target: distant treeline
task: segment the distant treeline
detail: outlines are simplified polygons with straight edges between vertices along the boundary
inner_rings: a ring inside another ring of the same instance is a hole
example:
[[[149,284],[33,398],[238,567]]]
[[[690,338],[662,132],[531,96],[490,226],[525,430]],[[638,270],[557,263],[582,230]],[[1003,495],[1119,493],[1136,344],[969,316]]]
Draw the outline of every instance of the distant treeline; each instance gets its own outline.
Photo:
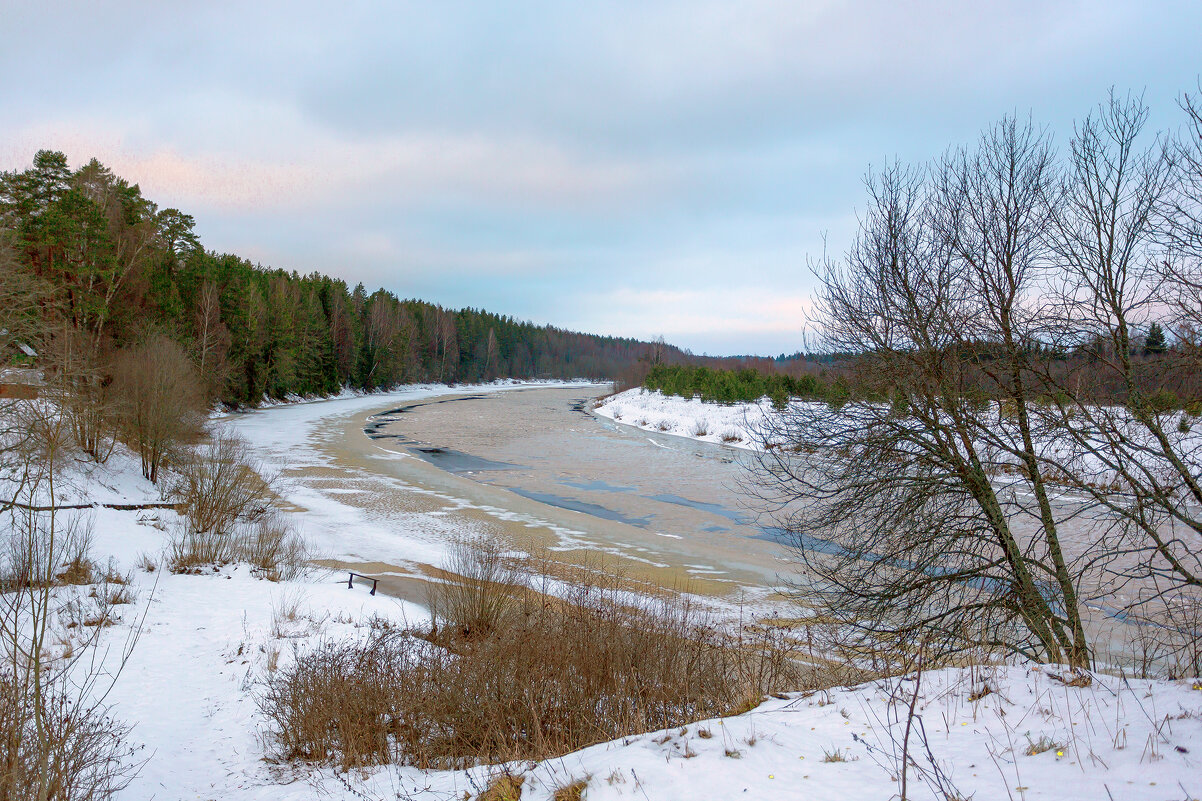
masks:
[[[43,294],[40,325],[52,342],[56,331],[70,331],[75,342],[85,342],[97,364],[137,342],[162,334],[183,346],[194,362],[208,397],[232,404],[253,404],[265,397],[333,393],[344,387],[371,389],[411,382],[470,382],[500,378],[617,378],[652,362],[685,360],[686,354],[670,345],[571,332],[476,309],[449,310],[424,301],[401,299],[382,289],[371,291],[328,276],[265,268],[238,256],[205,251],[194,232],[194,218],[176,209],[162,209],[95,159],[73,171],[62,152],[39,151],[30,169],[0,175],[0,278],[36,282]],[[2,364],[20,354],[0,354]]]
[[[815,375],[807,374],[796,377],[778,373],[771,374],[752,368],[734,370],[716,369],[704,366],[672,365],[661,365],[652,366],[643,382],[644,388],[687,398],[699,397],[703,401],[723,403],[754,402],[768,396],[778,408],[783,407],[789,398],[827,398],[834,388]]]

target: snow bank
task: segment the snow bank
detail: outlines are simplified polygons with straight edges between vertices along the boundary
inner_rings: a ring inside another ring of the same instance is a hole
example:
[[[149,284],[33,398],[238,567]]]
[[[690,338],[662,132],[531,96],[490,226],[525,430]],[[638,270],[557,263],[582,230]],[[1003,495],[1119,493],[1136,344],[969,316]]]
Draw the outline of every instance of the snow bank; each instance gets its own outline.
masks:
[[[637,387],[609,397],[593,410],[598,416],[646,430],[747,449],[756,449],[754,433],[772,408],[769,401],[725,405],[703,402],[698,398],[687,399]]]

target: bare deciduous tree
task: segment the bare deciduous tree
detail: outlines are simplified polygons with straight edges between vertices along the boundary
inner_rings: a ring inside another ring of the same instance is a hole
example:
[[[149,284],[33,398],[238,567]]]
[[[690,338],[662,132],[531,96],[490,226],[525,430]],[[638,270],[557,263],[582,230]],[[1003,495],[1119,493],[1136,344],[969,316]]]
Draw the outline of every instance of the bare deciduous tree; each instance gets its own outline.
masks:
[[[245,442],[230,434],[217,432],[211,441],[181,461],[170,493],[184,505],[184,512],[193,530],[230,536],[236,521],[264,513],[270,503],[272,492],[272,480],[263,477],[259,463],[253,459]]]
[[[92,337],[64,323],[47,342],[44,348],[44,362],[50,374],[51,395],[68,419],[77,445],[89,458],[101,463],[106,461],[115,443],[116,419],[110,395],[107,389],[107,372],[103,357]]]
[[[206,400],[215,399],[224,387],[228,368],[226,357],[230,343],[229,330],[221,319],[220,294],[216,284],[206,280],[201,287],[194,322],[194,345],[195,359]]]
[[[1178,411],[1157,405],[1155,371],[1190,370],[1190,354],[1176,350],[1152,362],[1140,358],[1136,333],[1168,308],[1178,308],[1180,317],[1198,313],[1200,306],[1188,302],[1188,286],[1164,264],[1177,264],[1177,256],[1165,254],[1157,241],[1162,227],[1172,231],[1181,218],[1157,214],[1172,191],[1175,177],[1171,150],[1162,138],[1141,149],[1138,145],[1148,112],[1140,100],[1112,98],[1077,127],[1064,187],[1049,234],[1063,276],[1056,312],[1057,340],[1074,344],[1093,343],[1090,370],[1061,376],[1049,369],[1045,379],[1060,401],[1040,409],[1046,429],[1063,444],[1042,454],[1044,468],[1089,498],[1100,511],[1097,536],[1110,535],[1098,558],[1106,560],[1109,571],[1122,579],[1119,590],[1132,582],[1137,603],[1184,584],[1202,587],[1202,566],[1198,551],[1202,529],[1202,452],[1178,426]],[[1105,384],[1121,402],[1113,405],[1093,402],[1092,384]]]
[[[199,428],[202,404],[196,372],[186,352],[175,342],[163,336],[154,336],[144,343],[118,353],[113,364],[113,386],[122,434],[139,454],[144,476],[153,482],[158,480],[160,468],[172,450],[181,440],[195,435]]]
[[[975,152],[954,151],[930,172],[892,167],[868,180],[871,202],[856,241],[843,262],[821,264],[818,316],[834,350],[861,353],[852,399],[836,412],[820,404],[794,405],[788,413],[770,419],[764,430],[755,490],[772,505],[778,525],[807,568],[804,591],[844,627],[878,640],[908,640],[918,636],[947,653],[986,641],[1040,659],[1086,666],[1091,661],[1078,599],[1079,571],[1061,546],[1060,517],[1048,499],[1030,409],[1037,390],[1030,383],[1027,360],[1039,324],[1030,302],[1041,290],[1048,262],[1041,242],[1055,170],[1050,145],[1033,127],[1008,119],[986,133]],[[992,479],[1003,465],[1017,469],[1019,486],[999,488]],[[985,402],[983,384],[1000,403]]]
[[[1198,653],[1195,619],[1202,589],[1202,442],[1190,432],[1202,409],[1202,386],[1190,379],[1202,366],[1202,113],[1188,94],[1182,103],[1190,122],[1185,138],[1155,137],[1141,145],[1148,112],[1141,99],[1112,96],[1075,128],[1064,164],[1056,161],[1044,134],[1010,119],[986,133],[975,152],[955,151],[927,170],[892,167],[868,180],[871,201],[857,240],[843,261],[821,263],[818,317],[834,350],[858,354],[850,396],[837,412],[817,404],[797,405],[765,427],[757,490],[774,505],[783,532],[797,546],[823,610],[850,629],[885,638],[940,631],[948,649],[980,639],[1045,659],[1086,667],[1093,657],[1082,610],[1088,604],[1114,606],[1186,634],[1185,652]],[[1172,332],[1172,340],[1152,352],[1140,345],[1155,322]],[[1186,392],[1183,404],[1166,384]]]

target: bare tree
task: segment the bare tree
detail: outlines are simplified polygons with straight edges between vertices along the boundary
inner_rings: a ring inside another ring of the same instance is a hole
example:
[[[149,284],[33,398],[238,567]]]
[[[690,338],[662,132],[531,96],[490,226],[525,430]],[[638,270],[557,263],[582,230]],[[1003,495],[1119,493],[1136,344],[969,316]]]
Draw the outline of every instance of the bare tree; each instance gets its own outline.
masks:
[[[1137,605],[1187,584],[1202,588],[1202,478],[1202,449],[1179,426],[1179,413],[1156,403],[1157,372],[1196,369],[1187,348],[1151,362],[1138,356],[1136,332],[1166,309],[1175,309],[1176,329],[1183,330],[1183,319],[1202,311],[1178,268],[1180,256],[1165,253],[1158,241],[1162,229],[1181,231],[1179,216],[1162,212],[1175,182],[1173,152],[1162,138],[1142,148],[1137,146],[1149,112],[1140,100],[1112,98],[1079,126],[1073,139],[1070,163],[1050,238],[1063,270],[1057,336],[1061,342],[1091,343],[1089,370],[1062,376],[1047,370],[1046,379],[1060,401],[1040,410],[1050,437],[1061,446],[1044,450],[1044,468],[1090,499],[1099,512],[1097,530],[1111,535],[1097,558],[1106,560],[1110,572],[1122,580],[1118,589],[1130,588]],[[1095,403],[1095,384],[1105,384],[1119,403]]]
[[[194,355],[206,400],[216,398],[224,387],[228,368],[226,356],[230,343],[229,330],[221,319],[220,293],[216,284],[206,279],[201,287],[194,319]]]
[[[183,504],[183,512],[193,530],[229,535],[237,521],[264,514],[270,505],[273,491],[272,478],[263,476],[262,467],[252,456],[245,442],[230,433],[219,431],[214,433],[210,441],[180,463],[170,494]]]
[[[159,334],[144,343],[118,353],[113,365],[113,386],[122,434],[139,454],[144,476],[153,482],[158,480],[160,468],[178,442],[198,433],[203,405],[195,370],[188,356],[178,344]]]
[[[115,443],[116,419],[110,395],[107,388],[107,364],[92,337],[64,322],[45,343],[43,363],[50,374],[48,383],[52,397],[69,421],[75,442],[81,451],[96,462],[105,463]]]
[[[870,203],[855,243],[843,261],[821,263],[817,315],[833,350],[863,354],[851,383],[851,398],[836,411],[821,404],[798,404],[766,423],[754,484],[807,570],[800,589],[846,629],[880,642],[918,637],[947,654],[985,641],[1039,659],[1087,666],[1091,658],[1079,607],[1080,569],[1062,549],[1061,517],[1049,500],[1030,408],[1038,389],[1031,385],[1027,361],[1040,324],[1032,305],[1046,280],[1047,252],[1041,241],[1055,176],[1053,155],[1044,135],[1009,118],[984,134],[976,150],[951,152],[931,171],[892,166],[868,180]],[[992,480],[1004,466],[1017,472],[1017,483],[1001,489]]]

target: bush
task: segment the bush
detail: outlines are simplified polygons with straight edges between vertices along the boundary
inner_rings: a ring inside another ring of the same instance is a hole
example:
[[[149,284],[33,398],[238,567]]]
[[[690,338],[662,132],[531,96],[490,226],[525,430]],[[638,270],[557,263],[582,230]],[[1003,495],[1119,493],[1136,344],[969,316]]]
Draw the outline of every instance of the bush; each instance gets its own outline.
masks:
[[[303,540],[281,516],[268,514],[258,518],[238,539],[235,549],[236,558],[248,562],[264,577],[272,581],[292,580],[301,576],[306,569],[309,557],[308,550]]]
[[[430,585],[428,604],[432,619],[433,633],[438,634],[440,628],[448,628],[464,639],[483,636],[493,631],[513,605],[515,588],[521,581],[521,575],[510,561],[506,560],[504,551],[495,540],[480,540],[475,542],[464,540],[452,545],[446,569],[455,579]]]
[[[292,668],[276,672],[266,685],[259,702],[275,725],[275,743],[282,758],[316,762],[336,761],[344,768],[384,763],[390,755],[388,733],[394,722],[391,715],[401,693],[410,688],[407,676],[409,642],[390,634],[377,632],[368,642],[353,644],[326,642],[302,657]]]
[[[424,768],[461,768],[479,763],[550,758],[602,741],[743,710],[769,693],[794,688],[801,681],[790,651],[747,633],[725,633],[681,597],[636,601],[625,591],[619,576],[591,571],[561,599],[534,588],[535,573],[486,551],[462,601],[447,607],[445,589],[439,603],[441,628],[409,631],[377,630],[367,640],[325,644],[268,678],[260,706],[271,721],[280,756],[352,766],[390,761]],[[448,617],[447,608],[463,611]],[[493,578],[482,583],[481,572]]]
[[[290,580],[302,574],[307,565],[308,553],[304,543],[283,518],[275,515],[264,515],[250,523],[245,523],[227,532],[214,529],[199,530],[185,523],[177,537],[173,538],[168,555],[168,568],[174,573],[187,573],[211,566],[218,566],[236,562],[247,562],[263,577],[271,581]]]
[[[135,774],[138,766],[130,762],[132,748],[124,743],[131,728],[108,716],[103,708],[77,705],[59,686],[43,687],[41,729],[36,725],[35,698],[32,688],[6,668],[0,674],[0,799],[28,799],[45,798],[51,801],[97,801],[110,798],[126,786]]]
[[[239,519],[251,519],[267,510],[273,492],[272,481],[263,477],[259,463],[253,460],[245,443],[236,437],[219,432],[210,441],[181,460],[169,494],[183,505],[183,512],[193,529],[199,532],[228,533]]]

